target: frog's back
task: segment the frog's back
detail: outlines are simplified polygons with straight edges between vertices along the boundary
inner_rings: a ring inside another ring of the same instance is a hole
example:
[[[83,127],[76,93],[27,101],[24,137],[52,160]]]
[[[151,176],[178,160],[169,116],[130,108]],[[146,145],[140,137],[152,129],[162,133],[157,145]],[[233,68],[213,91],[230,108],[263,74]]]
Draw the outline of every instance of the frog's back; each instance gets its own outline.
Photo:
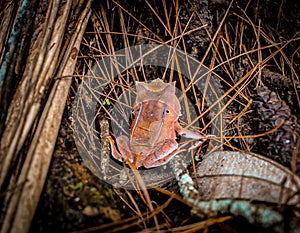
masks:
[[[179,119],[175,112],[170,109],[166,104],[160,101],[145,101],[139,104],[139,108],[136,113],[134,122],[131,128],[131,139],[130,137],[131,145],[131,150],[136,154],[148,154],[153,151],[156,147],[158,145],[166,139],[169,138],[176,138],[175,133],[173,125]],[[167,107],[169,116],[165,117],[166,111]]]

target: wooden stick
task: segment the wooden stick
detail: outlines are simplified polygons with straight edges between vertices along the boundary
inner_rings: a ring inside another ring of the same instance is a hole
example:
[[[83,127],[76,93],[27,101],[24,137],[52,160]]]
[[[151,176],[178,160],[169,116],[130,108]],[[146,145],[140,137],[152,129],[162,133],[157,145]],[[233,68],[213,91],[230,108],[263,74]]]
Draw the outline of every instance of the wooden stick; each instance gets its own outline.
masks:
[[[64,78],[62,79],[57,79],[53,87],[43,112],[36,131],[28,151],[25,162],[23,166],[19,177],[17,183],[21,188],[14,193],[10,202],[8,208],[1,231],[1,233],[9,233],[28,232],[30,227],[31,222],[35,212],[43,187],[48,171],[58,132],[66,101],[72,81],[72,78]],[[79,51],[79,48],[81,41],[90,13],[91,0],[89,0],[82,13],[76,26],[76,32],[72,34],[72,38],[69,43],[67,53],[68,59],[62,72],[62,76],[67,76],[71,77],[74,71],[76,60],[72,51]]]

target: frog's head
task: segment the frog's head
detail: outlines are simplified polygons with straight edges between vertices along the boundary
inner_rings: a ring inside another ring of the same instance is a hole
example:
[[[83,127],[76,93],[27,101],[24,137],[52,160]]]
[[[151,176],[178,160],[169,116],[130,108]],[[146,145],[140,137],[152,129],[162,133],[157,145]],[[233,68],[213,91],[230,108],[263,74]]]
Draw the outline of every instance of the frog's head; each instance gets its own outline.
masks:
[[[175,81],[171,83],[165,83],[160,79],[156,79],[148,83],[144,82],[136,82],[137,96],[135,104],[137,104],[146,101],[151,101],[155,100],[166,104],[173,108],[173,109],[179,116],[181,109],[180,104],[178,99],[175,94]]]

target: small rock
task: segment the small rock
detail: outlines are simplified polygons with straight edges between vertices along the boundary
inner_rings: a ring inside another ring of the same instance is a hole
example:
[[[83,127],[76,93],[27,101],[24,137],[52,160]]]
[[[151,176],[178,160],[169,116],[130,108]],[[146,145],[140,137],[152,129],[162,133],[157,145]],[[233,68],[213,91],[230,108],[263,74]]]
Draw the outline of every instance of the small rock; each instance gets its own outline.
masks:
[[[91,216],[95,216],[99,214],[99,212],[98,208],[90,206],[86,206],[83,210],[82,212],[84,215]]]

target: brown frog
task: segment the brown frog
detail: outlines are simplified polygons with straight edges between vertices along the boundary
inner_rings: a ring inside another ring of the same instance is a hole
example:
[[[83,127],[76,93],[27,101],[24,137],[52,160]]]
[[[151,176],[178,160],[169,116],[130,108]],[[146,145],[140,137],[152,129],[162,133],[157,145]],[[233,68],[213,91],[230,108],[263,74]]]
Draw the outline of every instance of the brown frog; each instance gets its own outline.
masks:
[[[200,139],[206,139],[211,137],[211,135],[205,136],[195,132],[182,128],[178,122],[181,109],[179,101],[175,94],[175,82],[171,83],[165,83],[159,78],[148,83],[144,82],[136,82],[137,95],[134,107],[134,115],[135,117],[130,130],[130,139],[126,136],[123,135],[116,138],[117,148],[113,139],[109,137],[113,157],[120,161],[128,161],[134,164],[136,168],[143,166],[146,168],[156,167],[165,164],[174,156],[179,152],[178,145],[176,138],[176,133],[187,138]]]

